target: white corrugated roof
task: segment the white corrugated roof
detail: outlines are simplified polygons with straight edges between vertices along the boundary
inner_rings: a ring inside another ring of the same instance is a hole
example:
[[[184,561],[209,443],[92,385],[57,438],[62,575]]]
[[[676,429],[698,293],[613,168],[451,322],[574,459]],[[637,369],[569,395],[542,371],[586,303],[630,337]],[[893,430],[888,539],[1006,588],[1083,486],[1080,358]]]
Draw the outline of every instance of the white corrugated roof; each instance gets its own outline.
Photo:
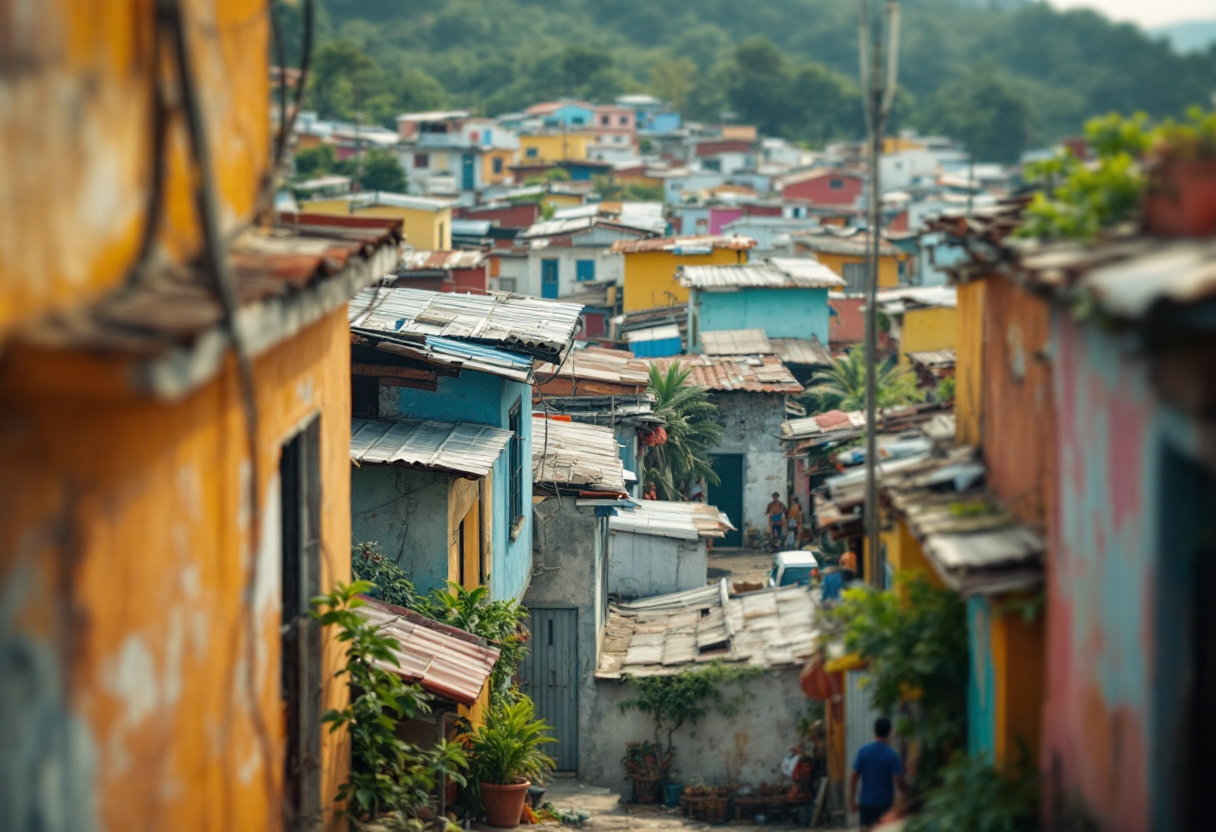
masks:
[[[512,435],[509,431],[487,426],[468,423],[449,423],[432,421],[351,419],[350,458],[358,464],[388,464],[477,477],[487,476]]]
[[[707,331],[701,332],[702,352],[707,355],[765,355],[774,354],[775,350],[762,328],[754,329]]]
[[[582,491],[594,491],[623,494],[626,490],[623,464],[619,456],[619,448],[613,428],[548,418],[543,415],[534,415],[532,427],[532,463],[534,483]]]
[[[700,537],[723,537],[727,531],[734,528],[728,517],[713,506],[698,502],[683,502],[642,500],[634,510],[622,511],[609,519],[610,530],[671,537],[691,540]]]

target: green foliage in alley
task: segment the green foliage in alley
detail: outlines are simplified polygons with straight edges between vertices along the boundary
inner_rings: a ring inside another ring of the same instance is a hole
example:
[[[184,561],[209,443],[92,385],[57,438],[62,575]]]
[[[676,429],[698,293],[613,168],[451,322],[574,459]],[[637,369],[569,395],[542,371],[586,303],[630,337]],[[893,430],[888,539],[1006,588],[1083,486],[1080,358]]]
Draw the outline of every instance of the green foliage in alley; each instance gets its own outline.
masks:
[[[1039,827],[1039,780],[1030,766],[1024,763],[1008,771],[997,770],[990,761],[969,757],[960,751],[942,771],[942,784],[926,795],[921,813],[910,817],[906,832],[1035,832]]]

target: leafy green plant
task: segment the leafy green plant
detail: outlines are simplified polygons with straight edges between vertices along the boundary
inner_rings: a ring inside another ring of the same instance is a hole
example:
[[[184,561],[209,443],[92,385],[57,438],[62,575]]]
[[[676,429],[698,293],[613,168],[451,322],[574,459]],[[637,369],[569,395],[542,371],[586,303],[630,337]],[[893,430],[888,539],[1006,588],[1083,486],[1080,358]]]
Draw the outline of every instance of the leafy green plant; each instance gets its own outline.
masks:
[[[420,604],[420,597],[417,593],[413,584],[402,569],[384,555],[378,543],[371,541],[354,544],[351,554],[352,574],[357,579],[374,584],[374,588],[368,592],[370,596],[394,605],[417,610]]]
[[[898,718],[898,731],[919,740],[920,753],[917,779],[914,784],[918,791],[934,786],[949,756],[964,745],[966,734],[966,693],[968,677],[968,655],[966,605],[957,592],[933,587],[923,573],[899,573],[895,591],[879,592],[866,588],[845,591],[842,601],[828,615],[842,626],[845,647],[867,660],[874,707],[884,712],[894,714],[905,704],[909,713]]]
[[[393,651],[397,643],[356,611],[366,604],[359,596],[372,590],[374,585],[362,580],[348,584],[338,583],[333,591],[312,600],[312,616],[324,627],[337,628],[337,640],[346,644],[345,662],[336,675],[346,679],[351,688],[350,702],[344,708],[328,710],[323,718],[332,732],[347,728],[351,738],[351,770],[349,780],[339,787],[337,799],[347,804],[346,812],[357,820],[375,820],[387,815],[402,823],[413,817],[424,804],[442,775],[462,783],[467,762],[460,747],[443,742],[425,752],[397,737],[397,723],[429,711],[428,701],[420,686],[407,684],[380,664],[398,665]]]
[[[527,610],[515,601],[491,600],[488,588],[483,586],[468,590],[453,582],[449,582],[449,591],[435,590],[426,598],[416,602],[415,609],[425,615],[493,642],[500,648],[500,655],[493,668],[490,678],[491,697],[498,697],[507,691],[525,653],[529,637],[523,624],[528,618]]]
[[[1160,158],[1216,158],[1216,110],[1209,112],[1199,107],[1192,107],[1187,111],[1185,120],[1179,122],[1166,120],[1153,134],[1152,148],[1154,155]]]
[[[660,497],[667,500],[681,500],[681,488],[699,478],[714,486],[720,482],[710,463],[708,451],[721,443],[724,428],[716,421],[717,408],[708,398],[707,388],[688,383],[689,370],[674,362],[664,371],[652,363],[649,368],[649,390],[656,398],[654,411],[665,419],[666,444],[646,447],[644,459],[644,480],[655,482]]]
[[[490,709],[485,724],[474,729],[467,737],[472,775],[478,782],[499,785],[509,785],[526,780],[537,782],[555,767],[555,761],[540,749],[545,744],[557,741],[544,733],[552,728],[543,721],[535,719],[535,709],[532,700],[520,693],[513,701],[501,703]]]
[[[739,690],[732,696],[725,695],[723,688],[760,675],[764,671],[751,665],[732,665],[719,662],[712,662],[699,669],[682,671],[676,674],[661,676],[628,676],[623,677],[634,693],[633,697],[619,704],[622,711],[635,710],[649,715],[654,723],[655,746],[658,750],[659,765],[664,775],[670,775],[674,758],[673,735],[684,724],[695,725],[713,709],[727,717],[736,715],[739,706],[747,697],[745,691]]]
[[[1039,812],[1038,807],[1039,781],[1028,765],[1020,765],[1007,772],[999,770],[986,760],[973,758],[958,752],[943,769],[941,785],[926,795],[921,813],[912,817],[907,824],[908,832],[1029,832],[1038,829]]]
[[[948,376],[939,382],[934,392],[934,397],[937,402],[953,402],[956,392],[956,380],[954,376]]]
[[[818,372],[812,377],[810,386],[803,397],[811,412],[823,412],[838,409],[846,411],[860,410],[865,404],[865,386],[867,374],[864,351],[861,347],[853,347],[844,357],[836,359],[828,369]],[[877,368],[876,385],[876,401],[878,408],[894,407],[923,401],[925,393],[917,387],[915,376],[907,369],[891,362],[884,362]]]

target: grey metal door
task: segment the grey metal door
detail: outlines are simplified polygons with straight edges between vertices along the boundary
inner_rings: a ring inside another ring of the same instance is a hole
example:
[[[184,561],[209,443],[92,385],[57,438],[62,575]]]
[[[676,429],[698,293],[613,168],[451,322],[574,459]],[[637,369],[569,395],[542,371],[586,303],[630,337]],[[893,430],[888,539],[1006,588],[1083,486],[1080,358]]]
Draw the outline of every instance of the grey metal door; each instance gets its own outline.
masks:
[[[855,758],[860,748],[874,739],[873,726],[875,720],[884,714],[873,706],[871,699],[871,692],[867,684],[868,674],[863,671],[851,670],[845,673],[845,721],[846,771],[851,774]],[[857,822],[857,816],[851,811],[848,816],[850,825]]]
[[[537,716],[552,726],[551,735],[558,741],[545,747],[547,753],[554,757],[559,771],[576,771],[578,766],[578,646],[577,642],[578,612],[573,609],[541,609],[529,608],[531,637],[528,651],[520,667],[521,689],[535,702]]]

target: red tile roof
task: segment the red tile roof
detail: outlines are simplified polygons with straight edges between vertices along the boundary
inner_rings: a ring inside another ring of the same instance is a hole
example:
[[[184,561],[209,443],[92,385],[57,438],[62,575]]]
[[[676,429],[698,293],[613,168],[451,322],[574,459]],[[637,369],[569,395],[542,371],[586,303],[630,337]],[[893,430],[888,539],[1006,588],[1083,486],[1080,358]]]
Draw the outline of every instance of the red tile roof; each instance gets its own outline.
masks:
[[[470,705],[477,701],[501,652],[485,640],[458,628],[435,621],[412,611],[363,596],[367,605],[357,610],[366,619],[377,624],[383,632],[396,640],[399,646],[395,653],[400,667],[380,662],[381,667],[400,676],[407,681],[418,683],[425,690],[465,705]]]
[[[717,391],[739,391],[773,393],[801,393],[804,389],[778,357],[771,355],[760,357],[695,355],[653,359],[654,363],[664,370],[674,363],[678,363],[690,371],[689,380],[693,383]]]

